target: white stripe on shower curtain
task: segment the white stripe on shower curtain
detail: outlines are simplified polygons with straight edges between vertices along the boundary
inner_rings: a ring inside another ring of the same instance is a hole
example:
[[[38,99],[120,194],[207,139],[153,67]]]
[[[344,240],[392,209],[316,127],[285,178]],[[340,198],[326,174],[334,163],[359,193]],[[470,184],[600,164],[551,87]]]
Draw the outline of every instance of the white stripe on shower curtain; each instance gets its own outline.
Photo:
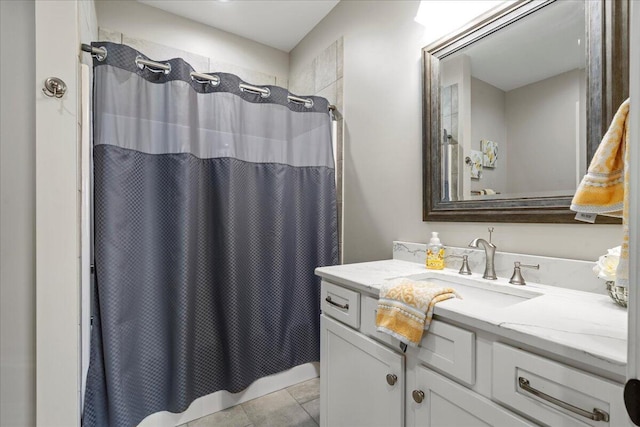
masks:
[[[91,262],[91,139],[91,86],[90,69],[88,65],[81,63],[81,87],[80,91],[81,101],[81,110],[80,161],[81,177],[79,183],[80,187],[81,205],[80,220],[81,226],[80,265],[81,285],[80,306],[80,341],[81,381],[79,393],[79,402],[83,402],[86,388],[86,380],[89,363],[90,325],[90,300],[91,278],[90,266]],[[82,404],[79,411],[82,411]]]

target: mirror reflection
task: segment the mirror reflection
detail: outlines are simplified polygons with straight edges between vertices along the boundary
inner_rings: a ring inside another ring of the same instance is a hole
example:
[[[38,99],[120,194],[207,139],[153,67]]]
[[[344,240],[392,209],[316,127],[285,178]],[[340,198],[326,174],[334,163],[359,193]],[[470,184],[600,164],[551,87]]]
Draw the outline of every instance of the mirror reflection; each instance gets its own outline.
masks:
[[[440,133],[441,201],[572,196],[586,169],[586,69],[585,6],[583,2],[561,2],[557,1],[440,59]]]

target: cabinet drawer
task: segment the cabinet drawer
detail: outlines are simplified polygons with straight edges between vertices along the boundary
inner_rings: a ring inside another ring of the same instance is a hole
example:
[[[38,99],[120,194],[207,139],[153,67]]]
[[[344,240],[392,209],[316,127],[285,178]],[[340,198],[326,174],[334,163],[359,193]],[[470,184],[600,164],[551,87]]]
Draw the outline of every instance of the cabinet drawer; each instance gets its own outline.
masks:
[[[416,350],[418,359],[427,366],[437,369],[446,375],[450,376],[470,385],[475,384],[475,333],[433,319],[428,332],[424,334],[420,345]],[[364,334],[395,347],[399,346],[399,341],[385,333],[377,332],[375,324],[378,299],[364,296],[362,304],[362,315],[361,330]]]
[[[628,426],[622,399],[623,389],[621,385],[612,382],[527,352],[498,343],[493,344],[492,397],[497,400],[539,423],[552,426]],[[600,413],[603,420],[594,420],[589,417],[598,417]]]
[[[328,282],[321,281],[321,305],[323,313],[337,320],[354,328],[358,329],[360,322],[360,293],[332,284]]]
[[[419,348],[417,357],[421,362],[463,382],[469,385],[475,384],[475,333],[466,330],[434,319],[431,324],[428,332],[423,337]]]

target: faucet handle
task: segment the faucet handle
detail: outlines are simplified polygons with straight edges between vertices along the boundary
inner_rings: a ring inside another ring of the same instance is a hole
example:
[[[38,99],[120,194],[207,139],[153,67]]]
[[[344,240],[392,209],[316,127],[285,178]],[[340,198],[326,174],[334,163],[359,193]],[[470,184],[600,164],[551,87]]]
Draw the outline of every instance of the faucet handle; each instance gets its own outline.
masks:
[[[449,258],[453,258],[462,259],[462,264],[460,269],[458,273],[462,275],[471,275],[472,273],[469,267],[468,262],[468,255],[458,256],[460,255],[450,255],[446,257]]]
[[[540,264],[532,265],[523,264],[517,260],[514,264],[514,271],[509,283],[516,285],[526,285],[525,280],[521,273],[521,267],[530,268],[538,270],[540,268]]]

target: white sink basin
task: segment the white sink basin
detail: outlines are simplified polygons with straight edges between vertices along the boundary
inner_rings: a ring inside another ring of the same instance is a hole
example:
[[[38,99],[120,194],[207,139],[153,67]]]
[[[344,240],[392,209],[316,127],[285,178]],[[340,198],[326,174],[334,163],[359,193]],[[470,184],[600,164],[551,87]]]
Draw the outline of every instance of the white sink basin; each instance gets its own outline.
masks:
[[[460,296],[464,304],[470,304],[477,305],[489,308],[505,308],[513,305],[542,295],[541,293],[516,285],[510,285],[465,277],[459,277],[441,276],[436,273],[425,273],[406,277],[411,280],[426,281],[455,289]],[[459,303],[454,300],[448,300],[439,304],[452,302],[453,303]]]

